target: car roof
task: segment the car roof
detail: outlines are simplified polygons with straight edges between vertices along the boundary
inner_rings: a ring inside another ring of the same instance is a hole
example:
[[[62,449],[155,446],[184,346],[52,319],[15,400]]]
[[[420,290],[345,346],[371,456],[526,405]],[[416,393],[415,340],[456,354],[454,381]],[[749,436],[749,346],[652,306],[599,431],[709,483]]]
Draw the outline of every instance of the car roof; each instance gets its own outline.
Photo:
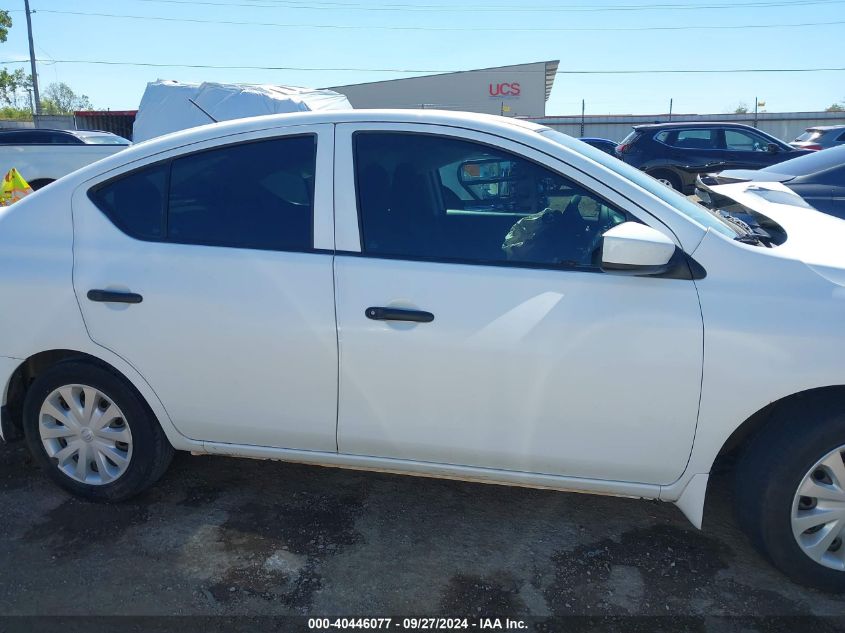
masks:
[[[219,122],[186,129],[136,143],[115,154],[74,172],[80,179],[162,153],[186,146],[220,139],[241,134],[278,129],[282,130],[307,125],[357,123],[393,123],[438,125],[471,129],[476,131],[511,137],[537,133],[551,128],[525,120],[486,114],[421,109],[373,110],[354,110],[350,109],[265,115]]]
[[[820,151],[810,153],[760,169],[760,173],[770,173],[788,176],[809,182],[817,175],[836,169],[840,169],[845,163],[845,144]]]
[[[806,128],[806,131],[825,131],[845,129],[845,125],[830,125],[828,126],[814,126]]]
[[[171,133],[135,144],[130,150],[134,153],[147,153],[154,148],[159,151],[164,151],[184,145],[242,133],[278,128],[286,128],[306,125],[356,123],[399,123],[412,124],[417,123],[470,128],[478,131],[491,133],[536,132],[550,128],[525,120],[486,114],[420,109],[403,109],[353,110],[349,109],[290,113],[266,115],[213,123]]]
[[[40,132],[61,133],[65,133],[69,134],[74,131],[64,129],[24,127],[19,128],[9,128],[0,130],[0,134],[5,134],[25,132],[33,132],[37,131]]]
[[[660,123],[640,124],[632,126],[635,130],[646,129],[663,129],[684,128],[707,127],[727,127],[746,128],[755,129],[748,125],[739,123],[715,121],[697,121],[693,122],[670,122]]]
[[[16,133],[43,132],[63,134],[81,138],[95,136],[117,136],[111,132],[98,130],[75,130],[52,128],[14,128],[0,129],[0,135],[7,135]]]

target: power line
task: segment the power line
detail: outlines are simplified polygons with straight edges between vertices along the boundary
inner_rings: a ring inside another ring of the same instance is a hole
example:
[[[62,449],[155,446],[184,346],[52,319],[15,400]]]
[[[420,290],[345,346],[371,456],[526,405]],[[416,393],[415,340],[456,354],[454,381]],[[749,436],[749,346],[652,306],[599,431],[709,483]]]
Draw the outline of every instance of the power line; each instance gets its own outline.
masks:
[[[38,59],[38,63],[79,64],[165,68],[186,68],[232,70],[297,71],[306,72],[362,72],[395,73],[428,73],[435,74],[461,72],[463,71],[423,69],[338,67],[331,68],[321,67],[234,65],[191,64],[142,62],[114,61],[100,60]],[[555,74],[562,75],[661,74],[703,74],[726,73],[791,73],[836,72],[845,71],[845,67],[813,67],[811,68],[751,68],[729,69],[628,69],[596,70],[558,70]],[[1,65],[26,63],[27,60],[0,60]],[[496,68],[471,72],[499,72]],[[535,72],[544,73],[543,69]]]
[[[660,3],[629,5],[592,5],[526,6],[486,5],[451,5],[433,4],[423,5],[401,4],[389,4],[377,6],[368,6],[356,3],[328,2],[305,2],[301,0],[248,0],[244,2],[232,2],[205,0],[132,0],[138,2],[178,5],[209,6],[271,9],[371,11],[378,12],[474,12],[478,11],[491,12],[514,12],[519,13],[532,12],[547,13],[570,12],[626,12],[664,10],[711,10],[786,7],[799,7],[842,4],[845,0],[761,0],[744,3],[717,3],[693,5],[674,3]]]
[[[139,20],[184,23],[274,27],[279,28],[362,30],[434,31],[483,32],[627,32],[660,31],[715,30],[724,30],[815,27],[819,26],[842,25],[845,21],[831,21],[804,23],[770,24],[660,26],[638,27],[448,27],[377,25],[320,24],[304,24],[224,20],[210,20],[195,18],[176,18],[157,16],[143,16],[119,14],[84,12],[39,9],[38,13]]]

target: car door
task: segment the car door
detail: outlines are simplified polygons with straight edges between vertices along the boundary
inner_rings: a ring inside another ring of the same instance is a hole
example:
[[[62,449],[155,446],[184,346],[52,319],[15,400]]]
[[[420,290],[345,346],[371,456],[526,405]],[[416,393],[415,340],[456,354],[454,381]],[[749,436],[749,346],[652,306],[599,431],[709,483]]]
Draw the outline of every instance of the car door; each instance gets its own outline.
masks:
[[[697,127],[693,128],[665,131],[661,134],[666,134],[664,142],[671,146],[670,156],[677,167],[689,174],[691,179],[694,179],[694,174],[721,169],[726,162],[728,157],[721,143],[718,129]]]
[[[79,188],[72,199],[75,235],[73,283],[91,338],[131,362],[155,390],[177,429],[189,438],[208,441],[335,452],[337,359],[332,266],[332,125],[299,126],[283,133],[257,132],[190,146],[100,177]]]
[[[783,150],[778,152],[770,152],[768,148],[771,141],[761,135],[741,129],[725,128],[724,133],[725,146],[734,169],[758,169],[786,160]]]
[[[682,473],[691,447],[696,422],[702,367],[702,319],[693,280],[602,274],[594,262],[602,230],[626,220],[646,222],[668,233],[667,228],[602,183],[524,145],[475,132],[431,125],[341,124],[336,133],[336,295],[340,360],[338,443],[342,453],[526,472],[647,483],[669,483]]]

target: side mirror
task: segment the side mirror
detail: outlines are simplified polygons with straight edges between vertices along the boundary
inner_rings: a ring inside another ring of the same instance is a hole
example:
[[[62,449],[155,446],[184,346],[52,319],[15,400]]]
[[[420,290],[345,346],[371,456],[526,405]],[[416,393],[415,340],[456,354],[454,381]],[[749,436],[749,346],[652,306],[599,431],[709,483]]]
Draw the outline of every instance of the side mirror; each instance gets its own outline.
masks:
[[[782,149],[775,143],[768,143],[766,147],[768,153],[773,154],[779,153]]]
[[[651,275],[660,274],[667,271],[676,249],[675,243],[659,231],[646,225],[630,221],[616,225],[603,234],[601,261],[601,269],[606,272],[636,275]]]

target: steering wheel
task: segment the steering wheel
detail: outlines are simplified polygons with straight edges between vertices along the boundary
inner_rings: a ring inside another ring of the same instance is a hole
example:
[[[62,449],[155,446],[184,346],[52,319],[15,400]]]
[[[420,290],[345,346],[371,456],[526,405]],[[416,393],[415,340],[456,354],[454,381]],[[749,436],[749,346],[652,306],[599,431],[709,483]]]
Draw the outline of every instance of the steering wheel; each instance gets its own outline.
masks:
[[[608,230],[618,224],[611,216],[609,209],[602,204],[596,227],[596,231],[585,254],[589,256],[592,265],[600,265],[600,257],[596,257],[602,244],[603,234]]]

